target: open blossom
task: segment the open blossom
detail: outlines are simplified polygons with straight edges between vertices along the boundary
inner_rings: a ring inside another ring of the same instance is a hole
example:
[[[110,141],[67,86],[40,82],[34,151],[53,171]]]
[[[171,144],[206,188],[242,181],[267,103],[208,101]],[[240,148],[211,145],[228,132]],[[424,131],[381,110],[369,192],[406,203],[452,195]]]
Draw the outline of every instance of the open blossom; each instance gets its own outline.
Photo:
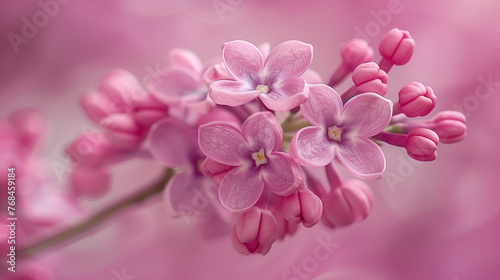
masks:
[[[234,76],[234,80],[220,80],[212,83],[209,89],[209,95],[217,104],[235,106],[239,106],[258,98],[270,109],[277,111],[287,111],[299,105],[307,100],[308,88],[306,81],[300,77],[308,68],[312,60],[313,50],[312,46],[298,41],[288,41],[281,44],[271,51],[266,59],[256,46],[244,41],[233,41],[223,45],[222,58],[227,70]]]
[[[385,168],[385,157],[379,146],[369,139],[386,128],[390,121],[392,113],[392,102],[373,93],[364,93],[353,98],[342,107],[342,101],[338,94],[331,88],[325,85],[310,85],[311,94],[309,100],[300,106],[304,117],[314,126],[301,129],[293,137],[290,148],[290,154],[300,165],[319,166],[324,166],[330,163],[336,156],[345,167],[356,176],[365,179],[379,179]]]
[[[279,195],[289,195],[297,188],[302,180],[302,176],[299,166],[285,153],[279,151],[282,144],[283,131],[273,115],[268,112],[259,112],[250,116],[242,125],[241,129],[226,122],[212,122],[199,127],[199,145],[204,154],[210,159],[223,164],[235,167],[223,177],[220,183],[219,190],[219,196],[223,205],[233,212],[244,211],[253,206],[259,199],[265,187],[272,192]]]

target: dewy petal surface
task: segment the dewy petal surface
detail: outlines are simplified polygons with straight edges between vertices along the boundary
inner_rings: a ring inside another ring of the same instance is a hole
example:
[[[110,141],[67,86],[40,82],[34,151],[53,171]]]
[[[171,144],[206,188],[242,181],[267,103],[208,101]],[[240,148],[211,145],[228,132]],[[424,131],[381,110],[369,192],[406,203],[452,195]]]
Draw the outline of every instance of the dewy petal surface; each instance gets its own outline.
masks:
[[[233,125],[223,122],[212,122],[199,127],[198,140],[200,148],[206,156],[218,162],[232,166],[239,166],[241,158],[250,154],[247,144],[240,130]]]
[[[316,126],[332,125],[336,123],[340,118],[343,106],[342,101],[337,92],[327,85],[320,84],[316,85],[309,85],[309,97],[307,101],[301,105],[301,110],[304,117],[312,124]]]
[[[273,153],[281,147],[282,143],[283,132],[281,127],[277,121],[272,113],[268,112],[260,112],[252,115],[246,120],[242,126],[242,130],[243,134],[250,146],[256,149],[264,148],[265,152],[269,154]]]
[[[359,136],[370,137],[384,130],[390,122],[392,115],[392,102],[374,93],[364,93],[356,96],[346,103],[342,116],[342,125],[349,127],[351,131],[355,131],[356,135]]]
[[[279,195],[288,195],[297,189],[302,180],[302,174],[299,167],[287,153],[277,152],[269,157],[269,162],[262,167],[263,177],[265,186],[271,191]]]
[[[247,42],[239,40],[224,43],[222,50],[222,56],[223,62],[228,70],[237,78],[246,82],[251,82],[262,69],[263,67],[263,57],[259,49],[255,46]]]
[[[303,74],[308,68],[312,60],[313,54],[313,46],[299,41],[291,40],[282,43],[272,50],[265,62],[265,73],[270,76],[278,80],[280,80],[297,77]]]
[[[267,94],[262,94],[259,96],[262,101],[268,108],[273,110],[282,112],[290,110],[298,106],[306,101],[308,96],[309,90],[308,86],[303,78],[291,78],[281,82],[277,84],[273,85],[272,91]]]
[[[264,184],[258,170],[254,168],[248,169],[244,167],[239,167],[228,173],[220,183],[219,192],[219,196],[222,204],[232,212],[238,212],[246,210],[253,206],[257,202],[261,195],[264,187]]]
[[[156,160],[169,167],[178,167],[190,165],[193,157],[197,155],[201,156],[201,152],[198,148],[196,130],[183,122],[173,118],[169,118],[154,125],[149,135],[149,149],[152,155]]]
[[[379,179],[384,171],[385,171],[386,163],[384,155],[380,147],[375,143],[367,138],[357,138],[347,140],[342,142],[337,152],[338,157],[343,166],[356,176],[366,180]]]
[[[307,127],[298,131],[292,139],[290,150],[290,154],[297,163],[307,166],[324,166],[332,161],[335,155],[334,150],[334,146],[330,143],[326,137],[326,133],[323,129],[316,127]]]
[[[238,106],[245,104],[253,100],[263,93],[261,91],[250,88],[248,84],[240,81],[220,80],[212,83],[209,88],[209,95],[212,100],[216,103],[221,105]]]

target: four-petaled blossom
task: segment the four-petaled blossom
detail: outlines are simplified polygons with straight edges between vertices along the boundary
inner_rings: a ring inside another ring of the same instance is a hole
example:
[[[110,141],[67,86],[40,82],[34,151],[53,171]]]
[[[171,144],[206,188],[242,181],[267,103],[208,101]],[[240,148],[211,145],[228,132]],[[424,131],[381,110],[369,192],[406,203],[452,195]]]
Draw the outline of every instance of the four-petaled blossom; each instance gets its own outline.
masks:
[[[311,45],[296,41],[287,41],[279,45],[265,58],[262,53],[256,46],[244,41],[232,41],[223,45],[222,52],[222,58],[227,70],[234,76],[234,80],[222,80],[212,83],[209,89],[209,95],[217,104],[235,106],[239,106],[247,103],[258,97],[268,108],[277,111],[287,111],[301,104],[307,100],[309,90],[306,81],[300,77],[307,69],[312,61],[313,49]]]
[[[273,193],[284,196],[290,194],[297,189],[302,180],[302,175],[299,167],[288,154],[279,151],[282,145],[283,131],[271,112],[259,112],[250,116],[242,125],[241,129],[229,123],[220,121],[208,123],[199,127],[199,145],[204,154],[209,158],[223,164],[235,167],[221,180],[219,188],[219,197],[223,205],[231,211],[236,212],[247,210],[258,201],[265,187]]]
[[[392,102],[373,93],[364,93],[353,98],[342,107],[342,101],[338,94],[331,88],[325,85],[310,85],[310,97],[307,102],[301,105],[301,110],[304,116],[313,126],[301,129],[293,137],[290,148],[290,154],[299,164],[309,166],[324,166],[330,163],[336,156],[345,167],[356,176],[363,179],[378,179],[385,170],[385,157],[379,146],[369,139],[386,128],[390,121],[392,113]]]

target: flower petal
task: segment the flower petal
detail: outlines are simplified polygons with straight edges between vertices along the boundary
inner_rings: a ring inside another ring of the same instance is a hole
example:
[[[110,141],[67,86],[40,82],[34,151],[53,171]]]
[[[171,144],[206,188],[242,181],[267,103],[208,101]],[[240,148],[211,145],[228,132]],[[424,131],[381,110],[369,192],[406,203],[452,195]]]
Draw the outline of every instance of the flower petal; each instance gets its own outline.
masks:
[[[199,146],[206,156],[220,163],[232,166],[239,166],[241,158],[249,155],[248,145],[239,129],[235,125],[220,121],[216,121],[200,126],[198,138]]]
[[[366,138],[356,138],[342,141],[336,154],[342,165],[354,175],[361,179],[368,180],[377,179],[381,178],[383,172],[385,171],[386,163],[384,155],[380,147],[372,141]]]
[[[342,116],[342,125],[346,127],[350,127],[350,131],[355,131],[358,136],[370,137],[384,130],[390,122],[392,115],[392,107],[393,105],[391,101],[373,93],[363,93],[353,98],[346,103],[344,109]]]
[[[208,195],[203,192],[203,187],[206,182],[207,178],[202,176],[198,176],[194,175],[192,170],[188,169],[174,175],[169,181],[163,193],[164,199],[168,214],[173,217],[190,216],[198,213],[205,208],[209,206],[210,202]]]
[[[318,126],[328,126],[336,124],[340,117],[343,106],[342,101],[337,92],[327,85],[321,84],[316,85],[309,85],[309,97],[307,101],[301,105],[301,111],[304,117],[312,124]]]
[[[284,196],[289,195],[297,189],[302,181],[302,174],[300,168],[297,164],[288,154],[281,152],[277,152],[270,156],[267,164],[263,166],[263,175],[264,185],[271,191],[276,194]]]
[[[209,88],[209,95],[212,100],[216,103],[221,105],[238,106],[245,104],[253,100],[263,93],[259,90],[251,89],[248,84],[238,81],[220,80],[212,83]]]
[[[196,130],[192,127],[179,120],[171,118],[168,118],[155,124],[152,128],[148,137],[149,148],[150,152],[155,159],[166,166],[171,167],[179,167],[189,165],[192,163],[192,158],[202,157],[201,152],[198,148]]]
[[[335,155],[333,146],[326,137],[326,133],[324,130],[317,127],[307,127],[298,131],[291,141],[289,154],[298,164],[306,166],[324,166],[330,163],[333,159]]]
[[[267,154],[273,153],[280,149],[282,144],[283,132],[281,127],[272,113],[268,112],[259,112],[252,115],[244,122],[242,126],[242,130],[243,134],[250,146],[254,149],[258,150],[263,147]]]
[[[177,48],[170,51],[170,59],[172,67],[179,67],[193,72],[194,73],[200,73],[203,67],[201,62],[195,53],[186,49]]]
[[[253,168],[249,169],[241,167],[240,168],[236,168],[227,174],[221,182],[219,189],[219,196],[223,205],[232,212],[239,212],[244,211],[255,205],[262,193],[264,186],[264,184],[257,169]]]
[[[282,80],[297,77],[303,74],[307,69],[312,61],[313,53],[313,46],[296,40],[290,40],[282,43],[272,50],[265,62],[265,72],[269,74],[269,76],[273,77],[278,80]]]
[[[224,44],[222,48],[222,56],[223,62],[230,73],[234,75],[237,78],[245,82],[250,82],[254,80],[263,67],[263,58],[261,53],[257,47],[245,41],[235,40]]]
[[[184,96],[197,89],[200,85],[200,79],[192,74],[191,72],[180,68],[175,69],[169,69],[163,72],[149,80],[148,87],[153,95],[160,100],[168,104],[175,104],[181,101]]]
[[[306,101],[308,97],[309,89],[304,79],[302,78],[291,78],[274,85],[271,92],[264,94],[258,95],[262,101],[269,109],[282,112],[290,110],[298,106]]]

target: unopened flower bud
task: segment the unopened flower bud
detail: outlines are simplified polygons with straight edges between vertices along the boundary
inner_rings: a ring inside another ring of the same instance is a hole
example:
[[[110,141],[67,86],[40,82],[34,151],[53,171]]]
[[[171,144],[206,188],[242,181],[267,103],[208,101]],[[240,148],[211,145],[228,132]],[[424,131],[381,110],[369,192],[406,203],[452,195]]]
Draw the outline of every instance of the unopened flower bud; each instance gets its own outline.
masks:
[[[332,228],[340,227],[349,225],[355,222],[360,221],[366,218],[371,210],[372,207],[373,195],[367,184],[359,180],[350,180],[343,182],[342,186],[332,190],[323,200],[324,208],[322,220],[325,225]]]
[[[387,87],[388,77],[386,72],[380,69],[379,65],[373,62],[368,62],[360,65],[353,71],[352,78],[357,91],[359,93],[373,92],[381,96],[385,95],[387,91]]]
[[[85,164],[76,167],[71,174],[71,187],[73,192],[75,196],[98,197],[106,193],[109,189],[111,185],[111,175],[105,170],[103,168]]]
[[[391,63],[395,65],[403,65],[407,63],[410,59],[413,53],[415,45],[415,42],[408,31],[405,31],[395,28],[389,31],[383,38],[379,46],[379,51],[381,55]]]
[[[112,114],[105,118],[100,122],[100,125],[103,130],[109,137],[112,142],[118,146],[126,148],[134,148],[138,146],[144,138],[142,132],[140,128],[131,115],[125,114]]]
[[[439,137],[440,142],[448,144],[458,142],[462,140],[466,137],[467,126],[466,125],[466,117],[462,113],[455,111],[445,111],[440,113],[432,119],[433,125],[432,129],[436,132]]]
[[[401,112],[410,117],[425,116],[433,110],[436,105],[436,97],[431,87],[425,86],[421,83],[417,82],[413,82],[408,84],[401,88],[399,92],[399,103]]]
[[[283,211],[284,218],[288,221],[298,223],[302,222],[305,227],[311,227],[318,223],[321,217],[323,210],[323,205],[319,197],[317,196],[307,188],[304,188],[284,198],[282,203]]]
[[[406,149],[409,156],[416,160],[423,161],[431,161],[437,159],[437,146],[439,142],[439,136],[433,131],[429,129],[425,128],[415,128],[410,131],[407,138]]]
[[[277,222],[273,215],[269,210],[256,207],[252,207],[238,218],[234,227],[232,234],[232,238],[233,244],[238,251],[243,254],[260,253],[258,254],[266,255],[269,251],[277,238]]]
[[[351,72],[359,65],[363,63],[368,62],[372,59],[373,53],[373,49],[369,46],[367,42],[359,38],[355,38],[343,45],[340,51],[341,58],[342,62],[332,75],[328,83],[328,85],[333,87],[339,83]]]

